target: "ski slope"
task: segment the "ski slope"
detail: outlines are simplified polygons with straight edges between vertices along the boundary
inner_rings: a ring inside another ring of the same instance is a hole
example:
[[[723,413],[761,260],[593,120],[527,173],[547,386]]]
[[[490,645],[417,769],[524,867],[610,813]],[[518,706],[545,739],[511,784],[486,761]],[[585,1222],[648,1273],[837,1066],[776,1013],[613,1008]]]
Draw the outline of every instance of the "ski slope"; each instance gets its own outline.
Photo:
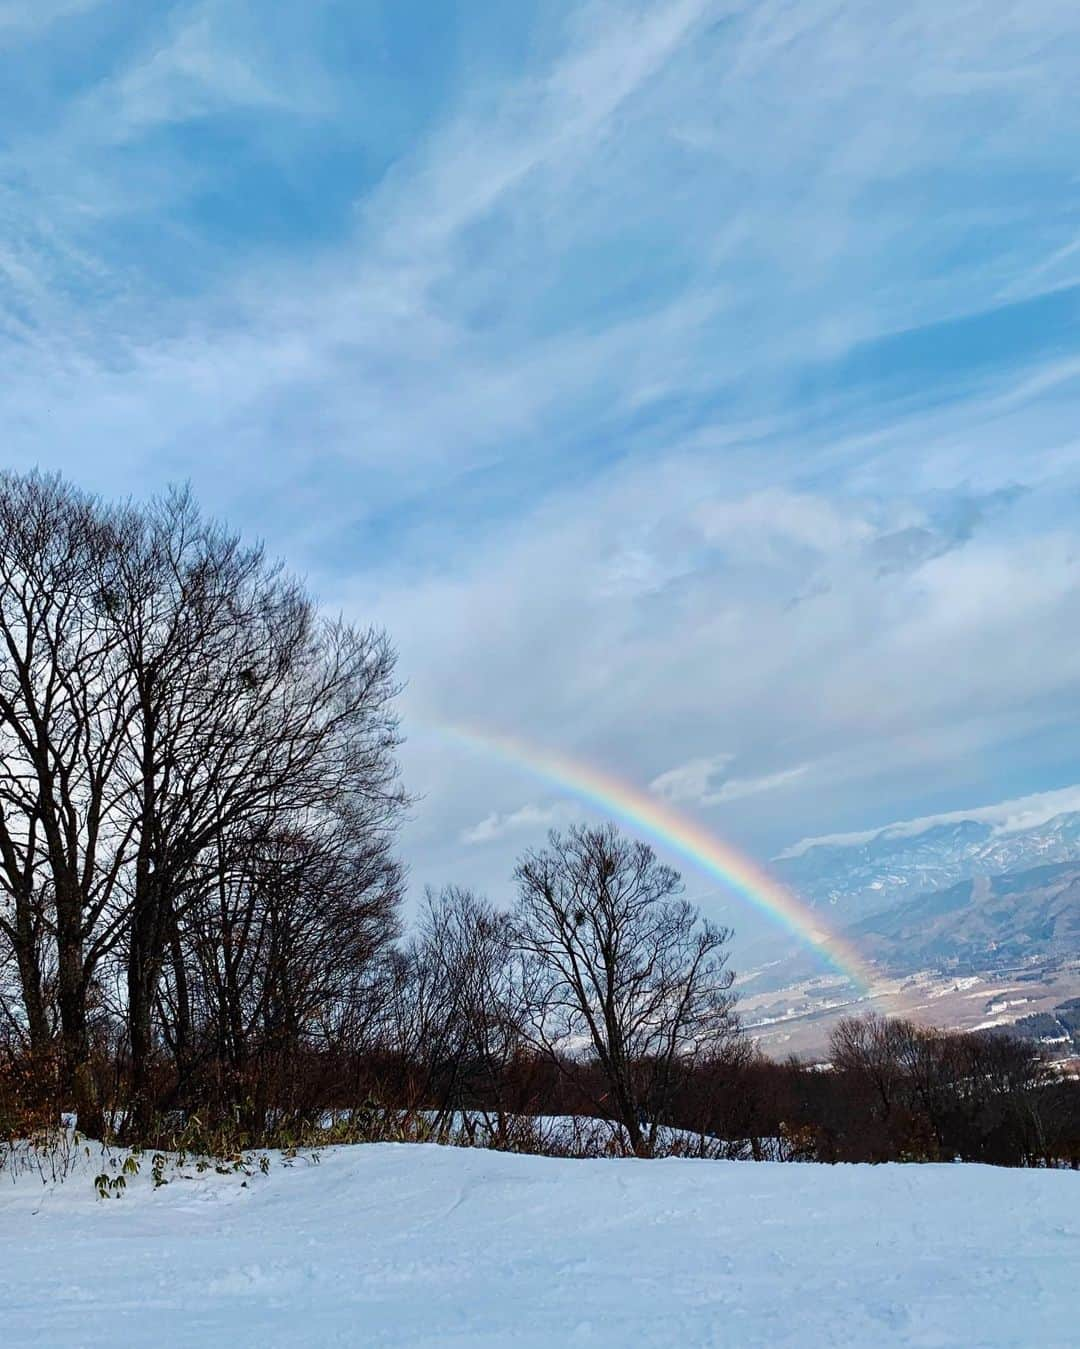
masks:
[[[1076,1346],[1080,1334],[1080,1174],[950,1166],[841,1167],[689,1161],[561,1160],[412,1144],[330,1149],[316,1166],[302,1162],[247,1179],[210,1173],[156,1190],[142,1173],[119,1200],[100,1201],[87,1173],[50,1188],[36,1178],[0,1176],[0,1345],[15,1346],[153,1346],[512,1346],[865,1346]]]

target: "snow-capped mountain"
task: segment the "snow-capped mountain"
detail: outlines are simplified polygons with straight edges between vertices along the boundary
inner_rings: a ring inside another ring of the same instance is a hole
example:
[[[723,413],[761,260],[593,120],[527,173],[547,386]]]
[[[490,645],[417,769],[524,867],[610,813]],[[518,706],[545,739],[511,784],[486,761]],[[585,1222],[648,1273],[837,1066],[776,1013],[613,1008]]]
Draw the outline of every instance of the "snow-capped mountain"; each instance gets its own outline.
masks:
[[[978,819],[951,820],[915,830],[909,825],[890,826],[872,835],[846,840],[812,842],[773,862],[774,873],[814,905],[835,907],[837,920],[850,923],[910,900],[978,877],[1007,875],[1054,863],[1080,861],[1080,811],[1064,813],[1026,828],[1005,829]]]

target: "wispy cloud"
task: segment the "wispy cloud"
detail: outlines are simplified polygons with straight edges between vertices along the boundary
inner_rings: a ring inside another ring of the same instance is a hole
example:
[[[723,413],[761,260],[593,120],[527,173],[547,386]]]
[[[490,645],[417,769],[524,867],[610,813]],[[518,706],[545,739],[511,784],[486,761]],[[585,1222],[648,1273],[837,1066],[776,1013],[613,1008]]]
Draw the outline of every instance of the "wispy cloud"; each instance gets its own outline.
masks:
[[[755,777],[728,779],[715,791],[706,794],[701,800],[702,805],[718,805],[736,801],[774,791],[781,788],[787,787],[803,778],[809,769],[809,765],[798,765],[777,772]]]
[[[703,758],[694,759],[660,774],[649,783],[649,790],[673,803],[686,801],[701,802],[710,792],[734,756],[726,753]]]
[[[734,759],[733,755],[720,755],[689,761],[654,778],[648,786],[652,792],[675,804],[688,802],[705,807],[729,803],[776,790],[789,785],[804,776],[810,766],[805,764],[757,776],[726,776],[725,771]]]
[[[1080,784],[1028,795],[984,806],[947,811],[908,820],[898,821],[873,829],[805,838],[780,853],[777,860],[797,857],[818,846],[855,846],[883,836],[894,838],[914,837],[936,826],[973,821],[990,825],[997,833],[1006,834],[1037,827],[1061,815],[1080,811]]]
[[[485,844],[518,832],[551,827],[565,815],[565,808],[556,805],[548,806],[526,805],[505,815],[494,812],[461,833],[461,841],[467,845]]]
[[[105,0],[38,0],[33,4],[28,4],[21,0],[0,0],[0,39],[38,37],[57,21],[93,9]]]
[[[237,45],[223,41],[219,23],[226,8],[219,3],[203,0],[188,10],[181,10],[164,41],[159,41],[114,78],[97,85],[92,94],[72,109],[72,117],[105,141],[129,142],[162,124],[173,125],[203,119],[230,107],[256,110],[290,106],[288,94],[260,73],[257,62]]]

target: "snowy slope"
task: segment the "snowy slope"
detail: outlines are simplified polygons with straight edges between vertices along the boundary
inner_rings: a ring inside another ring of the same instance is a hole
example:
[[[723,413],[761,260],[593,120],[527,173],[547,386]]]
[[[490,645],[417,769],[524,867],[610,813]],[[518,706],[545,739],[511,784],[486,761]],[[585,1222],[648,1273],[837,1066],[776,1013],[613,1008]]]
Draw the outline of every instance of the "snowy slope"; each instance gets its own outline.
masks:
[[[745,1163],[554,1160],[451,1148],[379,1145],[329,1151],[320,1162],[249,1179],[211,1175],[154,1191],[140,1176],[122,1200],[98,1202],[85,1177],[48,1191],[31,1179],[0,1182],[0,1342],[5,1346],[265,1346],[270,1345],[697,1346],[1062,1346],[1078,1344],[1077,1290],[1080,1285],[1080,1175],[941,1166],[837,1167]]]

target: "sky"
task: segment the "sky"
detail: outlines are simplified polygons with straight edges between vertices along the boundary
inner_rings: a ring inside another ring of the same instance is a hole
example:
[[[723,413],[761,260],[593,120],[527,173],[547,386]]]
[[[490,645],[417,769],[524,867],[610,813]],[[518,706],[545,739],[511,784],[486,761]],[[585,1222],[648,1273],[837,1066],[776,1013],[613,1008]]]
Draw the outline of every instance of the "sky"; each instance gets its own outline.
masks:
[[[651,791],[758,858],[824,836],[1062,790],[1080,781],[1080,7],[1065,0],[913,0],[899,7],[868,0],[604,0],[428,1],[0,0],[0,417],[7,465],[55,470],[105,495],[146,497],[177,481],[302,574],[330,610],[387,627],[400,654],[403,780],[416,799],[401,841],[414,889],[455,881],[507,899],[514,857],[554,827],[598,816],[563,790],[446,733],[463,726],[579,759]],[[711,915],[754,928],[731,895],[688,873],[688,891]]]

